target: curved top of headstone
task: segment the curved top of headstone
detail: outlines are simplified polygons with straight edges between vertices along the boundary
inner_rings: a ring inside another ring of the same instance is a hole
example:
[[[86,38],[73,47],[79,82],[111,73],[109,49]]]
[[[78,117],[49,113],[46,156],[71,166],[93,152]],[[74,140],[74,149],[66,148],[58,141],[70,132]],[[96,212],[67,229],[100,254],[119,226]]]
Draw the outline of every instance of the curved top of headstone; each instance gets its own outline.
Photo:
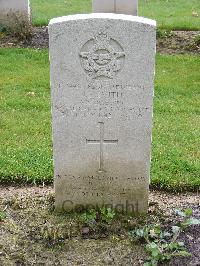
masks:
[[[107,19],[120,20],[136,22],[146,24],[153,26],[156,26],[156,21],[154,20],[142,17],[135,16],[129,15],[120,14],[108,13],[94,13],[90,14],[81,14],[71,15],[55,18],[51,19],[49,23],[49,25],[66,22],[69,21],[79,20],[94,19]]]

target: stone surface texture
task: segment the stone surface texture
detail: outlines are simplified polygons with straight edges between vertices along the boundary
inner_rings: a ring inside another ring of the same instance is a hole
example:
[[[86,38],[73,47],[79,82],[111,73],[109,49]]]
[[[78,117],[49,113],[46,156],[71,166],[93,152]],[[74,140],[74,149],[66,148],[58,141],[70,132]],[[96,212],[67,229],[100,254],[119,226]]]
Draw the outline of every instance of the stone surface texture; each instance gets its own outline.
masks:
[[[73,209],[79,204],[85,206],[89,204],[100,207],[107,204],[120,210],[131,212],[146,212],[147,208],[150,174],[150,164],[152,125],[154,74],[156,35],[156,25],[155,21],[139,17],[113,14],[91,14],[87,15],[74,15],[51,20],[49,25],[50,47],[52,106],[53,128],[53,144],[55,175],[56,209]]]
[[[0,17],[9,13],[12,12],[16,13],[16,12],[24,15],[29,17],[30,15],[30,9],[29,0],[0,0]]]
[[[137,16],[138,12],[138,0],[93,0],[93,12],[96,13],[115,13],[131,15]]]

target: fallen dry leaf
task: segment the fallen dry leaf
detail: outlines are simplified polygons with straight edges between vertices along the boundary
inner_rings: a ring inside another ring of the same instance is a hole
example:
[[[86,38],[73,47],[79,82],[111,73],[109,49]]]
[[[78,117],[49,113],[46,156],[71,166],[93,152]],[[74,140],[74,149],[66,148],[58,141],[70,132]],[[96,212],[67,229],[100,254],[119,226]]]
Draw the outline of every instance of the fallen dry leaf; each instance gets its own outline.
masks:
[[[193,11],[192,14],[193,17],[198,17],[198,13],[195,11]]]

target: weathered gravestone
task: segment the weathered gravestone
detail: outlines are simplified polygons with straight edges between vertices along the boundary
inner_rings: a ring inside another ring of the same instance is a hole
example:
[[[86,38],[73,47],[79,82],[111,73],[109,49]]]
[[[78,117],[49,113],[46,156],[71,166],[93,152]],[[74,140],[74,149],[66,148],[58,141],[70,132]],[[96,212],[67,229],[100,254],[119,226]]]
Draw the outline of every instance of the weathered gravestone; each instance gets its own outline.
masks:
[[[80,204],[84,206],[89,204],[100,207],[106,204],[119,210],[139,212],[146,212],[147,208],[150,171],[150,160],[152,125],[153,93],[154,79],[154,63],[156,39],[155,21],[143,18],[124,15],[108,14],[91,14],[87,15],[76,15],[53,19],[49,24],[52,102],[53,128],[53,141],[55,176],[56,208],[72,210]]]
[[[93,0],[93,12],[96,13],[115,13],[132,15],[137,16],[138,8],[138,0]]]
[[[10,18],[11,20],[13,15],[17,15],[18,17],[22,16],[28,18],[29,20],[30,16],[30,11],[29,0],[0,0],[0,19],[5,19],[6,16],[9,21]]]

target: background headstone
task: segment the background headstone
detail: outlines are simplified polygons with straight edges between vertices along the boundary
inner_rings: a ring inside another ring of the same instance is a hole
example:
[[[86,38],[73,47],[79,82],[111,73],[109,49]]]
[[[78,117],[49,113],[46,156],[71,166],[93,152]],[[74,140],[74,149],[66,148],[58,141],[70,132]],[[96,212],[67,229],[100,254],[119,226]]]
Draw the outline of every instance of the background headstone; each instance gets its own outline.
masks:
[[[93,0],[93,12],[96,13],[114,13],[132,15],[137,16],[138,12],[138,0]]]
[[[64,17],[51,20],[49,25],[52,102],[53,130],[53,141],[55,176],[56,208],[72,209],[81,204],[85,206],[89,204],[101,206],[110,203],[114,208],[138,212],[147,212],[148,194],[150,175],[150,163],[152,124],[155,49],[156,45],[156,30],[155,21],[143,18],[123,15],[109,14],[91,14],[89,15],[77,15]]]
[[[12,13],[24,16],[28,18],[30,18],[30,11],[29,0],[0,0],[0,18],[5,17],[7,15]]]

